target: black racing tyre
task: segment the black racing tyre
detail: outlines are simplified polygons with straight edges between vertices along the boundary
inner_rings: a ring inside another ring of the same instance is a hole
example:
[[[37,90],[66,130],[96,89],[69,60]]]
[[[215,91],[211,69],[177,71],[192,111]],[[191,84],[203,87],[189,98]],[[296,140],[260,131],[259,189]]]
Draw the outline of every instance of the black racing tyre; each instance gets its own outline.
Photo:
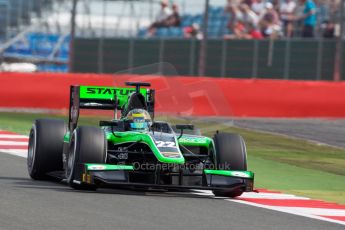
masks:
[[[106,156],[107,144],[105,134],[103,130],[99,128],[95,127],[82,126],[77,128],[73,133],[71,139],[69,151],[69,155],[67,164],[66,175],[67,181],[70,186],[75,189],[89,189],[91,190],[96,189],[96,185],[86,185],[80,183],[81,179],[81,172],[78,166],[83,163],[95,163],[104,164],[106,161]]]
[[[244,140],[241,136],[237,134],[225,133],[219,133],[214,136],[214,141],[216,152],[216,156],[215,156],[217,164],[217,169],[226,169],[230,168],[230,170],[247,171],[247,161],[246,146]],[[217,196],[235,197],[239,196],[243,193],[242,189],[229,192],[217,191],[212,192]]]
[[[67,125],[64,120],[46,119],[37,119],[34,123],[30,131],[28,152],[27,163],[28,172],[31,178],[37,180],[49,179],[46,174],[53,171],[63,171],[63,166],[62,157],[64,136],[67,131]]]

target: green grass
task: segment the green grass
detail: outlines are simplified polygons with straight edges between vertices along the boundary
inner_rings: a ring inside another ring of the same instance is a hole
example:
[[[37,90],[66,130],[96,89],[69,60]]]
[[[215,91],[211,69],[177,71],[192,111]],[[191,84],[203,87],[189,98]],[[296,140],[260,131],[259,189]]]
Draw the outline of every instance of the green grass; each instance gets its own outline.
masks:
[[[204,135],[212,136],[218,130],[222,132],[235,132],[241,134],[246,141],[248,154],[248,165],[250,170],[255,172],[255,181],[256,187],[277,190],[293,194],[329,201],[345,204],[345,149],[336,148],[328,146],[321,146],[317,144],[302,140],[291,138],[233,127],[214,122],[166,117],[159,117],[159,120],[167,120],[173,123],[193,123],[200,129]],[[37,114],[0,113],[0,129],[10,130],[27,135],[33,122],[36,118],[47,117],[47,115]],[[89,123],[96,125],[101,118],[97,118],[90,116],[82,116],[80,120],[81,125]],[[66,116],[58,115],[49,115],[49,117],[60,118],[66,118]]]
[[[3,112],[1,113],[0,114],[0,129],[16,132],[22,134],[28,135],[31,127],[33,123],[36,119],[45,118],[64,119],[67,123],[68,121],[68,115],[45,114],[23,113],[9,113]],[[109,119],[109,117],[104,117],[102,116],[101,118],[97,117],[98,118],[91,116],[81,116],[79,120],[79,124],[84,125],[97,125],[99,121],[103,118],[105,119]]]
[[[265,188],[282,191],[288,193],[302,196],[345,204],[345,176],[330,173],[320,170],[309,169],[300,167],[290,164],[282,163],[275,161],[269,160],[249,154],[248,159],[249,163],[248,167],[255,172],[255,186],[261,188]]]

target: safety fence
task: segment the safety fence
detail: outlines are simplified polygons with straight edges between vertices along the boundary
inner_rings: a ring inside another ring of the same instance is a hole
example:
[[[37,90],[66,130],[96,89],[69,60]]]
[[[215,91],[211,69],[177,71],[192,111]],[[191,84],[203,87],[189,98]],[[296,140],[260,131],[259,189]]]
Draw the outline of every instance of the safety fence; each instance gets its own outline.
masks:
[[[207,42],[207,51],[205,71],[205,76],[216,77],[255,78],[282,79],[307,80],[332,80],[334,75],[336,41],[325,39],[306,39],[262,40],[232,40],[214,39]],[[136,73],[134,68],[160,63],[169,63],[175,68],[178,75],[189,76],[198,76],[200,49],[200,41],[196,40],[168,39],[96,39],[78,38],[75,43],[72,70],[76,72],[91,73],[115,73],[127,70],[126,73]],[[342,79],[345,79],[345,70],[343,74]],[[158,69],[156,72],[162,73]],[[342,57],[345,56],[343,51]]]
[[[125,81],[141,81],[150,82],[156,91],[156,98],[155,105],[157,113],[188,116],[205,116],[270,117],[345,117],[345,83],[340,83],[320,81],[299,81],[248,79],[219,79],[203,77],[196,78],[184,77],[170,77],[127,75],[67,74],[34,74],[0,73],[0,109],[34,109],[67,110],[69,105],[69,93],[70,85],[88,85],[123,86]]]
[[[9,39],[14,35],[20,32],[24,28],[30,25],[32,21],[38,20],[43,16],[42,12],[52,8],[54,0],[0,0],[0,41]],[[59,0],[60,3],[66,0]]]

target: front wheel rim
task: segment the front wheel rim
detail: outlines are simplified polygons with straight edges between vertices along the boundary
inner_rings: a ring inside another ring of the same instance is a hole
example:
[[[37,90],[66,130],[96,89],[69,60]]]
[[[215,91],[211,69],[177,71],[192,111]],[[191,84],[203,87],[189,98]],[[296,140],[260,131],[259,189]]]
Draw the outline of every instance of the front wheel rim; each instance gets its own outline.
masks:
[[[27,160],[27,164],[30,174],[33,170],[33,168],[35,161],[36,143],[36,135],[35,126],[30,132],[29,138],[28,155]]]
[[[76,149],[75,142],[76,144],[74,137],[72,137],[69,150],[69,154],[67,164],[66,177],[69,183],[70,182],[73,180],[73,175],[75,160],[75,147]]]

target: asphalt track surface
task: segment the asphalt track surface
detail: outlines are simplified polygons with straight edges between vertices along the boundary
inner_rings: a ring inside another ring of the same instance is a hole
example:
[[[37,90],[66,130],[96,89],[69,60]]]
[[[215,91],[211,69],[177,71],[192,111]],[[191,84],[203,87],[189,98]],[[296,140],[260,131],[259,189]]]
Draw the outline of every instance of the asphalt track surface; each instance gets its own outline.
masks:
[[[224,229],[229,230],[233,229],[240,230],[268,230],[272,229],[285,230],[326,230],[344,229],[343,225],[336,224],[256,207],[246,205],[207,196],[202,196],[189,193],[163,193],[125,190],[115,190],[101,189],[95,192],[82,192],[73,190],[63,183],[35,181],[29,179],[26,168],[26,159],[1,153],[0,158],[0,229],[18,230],[75,229],[148,229],[152,230],[159,229],[177,230],[182,229],[209,229],[219,230]]]
[[[345,119],[236,119],[233,121],[233,125],[240,127],[282,134],[298,138],[310,140],[326,144],[345,148]]]
[[[271,118],[273,119],[265,118],[237,118],[233,119],[217,117],[209,117],[207,118],[198,118],[198,120],[203,121],[209,121],[223,124],[224,125],[232,126],[249,129],[267,132],[284,135],[300,139],[303,139],[313,141],[319,143],[338,147],[345,148],[345,119],[293,119]]]

